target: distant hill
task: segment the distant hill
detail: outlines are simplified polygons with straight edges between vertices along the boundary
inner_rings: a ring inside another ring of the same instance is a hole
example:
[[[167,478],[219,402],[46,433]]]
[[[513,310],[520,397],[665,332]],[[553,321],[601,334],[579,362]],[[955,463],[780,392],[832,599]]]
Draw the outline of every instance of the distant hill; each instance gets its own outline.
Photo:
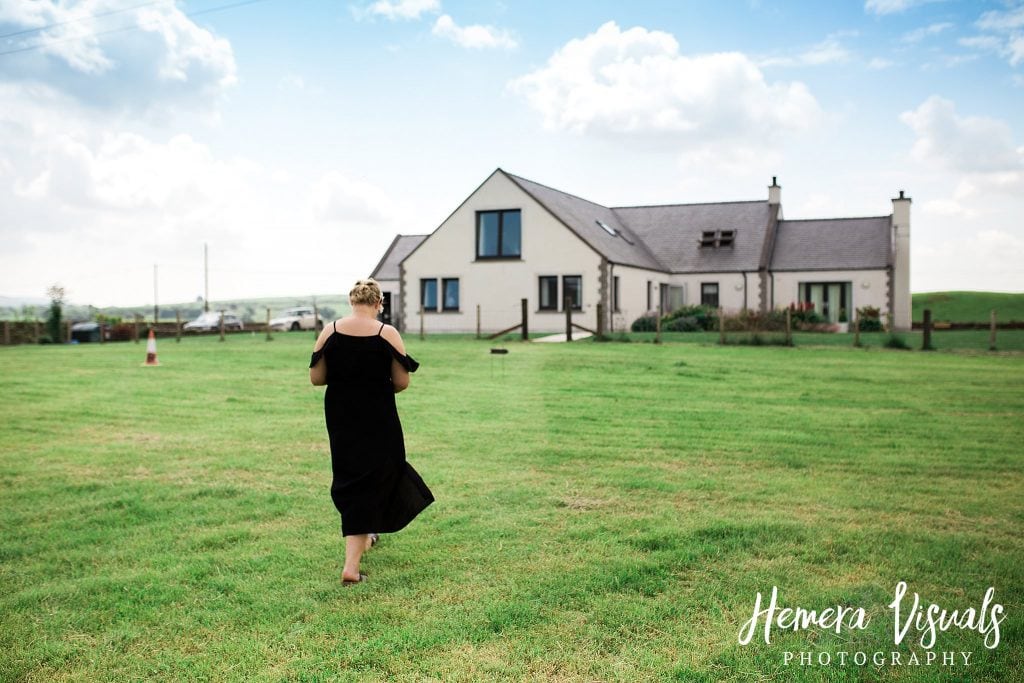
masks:
[[[342,316],[349,311],[348,295],[338,294],[310,296],[280,297],[211,301],[210,310],[223,310],[240,315],[245,322],[265,322],[267,308],[271,308],[271,317],[277,316],[286,308],[312,305],[315,301],[323,317],[328,319]],[[98,314],[130,320],[137,313],[147,320],[152,320],[153,306],[115,307],[98,308],[86,305],[70,304],[64,307],[64,318],[76,321],[92,320]],[[47,315],[48,304],[45,300],[37,305],[27,305],[20,300],[9,298],[13,305],[6,304],[0,299],[0,320],[19,320],[36,318],[43,320]],[[159,310],[161,321],[175,321],[176,310],[180,312],[183,321],[195,319],[203,310],[203,303],[194,302],[161,304]]]
[[[918,293],[912,295],[912,317],[915,322],[923,320],[923,310],[929,308],[932,312],[932,319],[936,321],[961,322],[988,322],[991,310],[996,309],[998,322],[1024,321],[1024,293],[971,292],[959,291]]]

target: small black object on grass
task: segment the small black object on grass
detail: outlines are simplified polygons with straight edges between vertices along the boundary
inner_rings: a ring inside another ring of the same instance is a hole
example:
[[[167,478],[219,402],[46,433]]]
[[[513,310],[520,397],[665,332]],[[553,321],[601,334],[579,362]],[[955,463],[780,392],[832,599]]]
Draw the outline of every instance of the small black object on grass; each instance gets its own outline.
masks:
[[[491,348],[490,353],[492,357],[490,372],[493,378],[493,356],[497,355],[501,356],[501,371],[502,377],[504,374],[504,356],[508,354],[508,349],[498,347],[500,348]]]

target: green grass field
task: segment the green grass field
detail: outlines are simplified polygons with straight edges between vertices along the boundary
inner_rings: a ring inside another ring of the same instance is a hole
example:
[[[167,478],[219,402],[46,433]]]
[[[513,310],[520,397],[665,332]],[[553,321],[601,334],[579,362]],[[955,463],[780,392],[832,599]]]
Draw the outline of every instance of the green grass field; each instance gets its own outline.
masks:
[[[919,293],[912,294],[912,317],[914,321],[922,321],[924,308],[932,309],[933,320],[953,322],[976,322],[987,323],[990,318],[990,311],[996,309],[998,321],[1024,321],[1024,293],[970,292],[951,291],[947,292]]]
[[[1024,679],[1024,355],[1017,351],[925,353],[839,347],[760,348],[693,343],[502,344],[511,351],[503,358],[488,354],[489,342],[439,337],[406,340],[422,367],[399,400],[409,455],[438,500],[404,531],[387,537],[363,559],[368,584],[340,587],[342,544],[329,494],[330,468],[320,388],[309,386],[306,368],[313,335],[295,332],[266,343],[259,334],[160,342],[158,368],[143,368],[144,344],[0,347],[0,681],[154,680],[641,681],[651,680],[1004,681]],[[979,608],[988,586],[1005,609],[999,647],[990,651],[976,631],[939,632],[935,651],[972,651],[971,666],[785,666],[785,651],[926,653],[914,632],[894,647],[890,603],[898,581],[947,609]],[[866,630],[774,632],[771,644],[736,642],[758,593],[774,587],[788,607],[864,606],[871,620]]]

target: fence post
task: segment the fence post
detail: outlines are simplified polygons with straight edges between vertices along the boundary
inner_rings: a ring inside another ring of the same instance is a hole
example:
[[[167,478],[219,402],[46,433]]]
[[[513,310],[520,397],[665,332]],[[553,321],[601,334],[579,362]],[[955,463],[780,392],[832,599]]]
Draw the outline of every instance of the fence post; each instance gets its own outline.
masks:
[[[139,343],[139,314],[135,313],[137,314],[133,314],[133,340],[135,343]]]
[[[221,309],[219,319],[219,341],[225,341],[224,310]]]
[[[268,307],[266,311],[266,341],[271,341],[272,339],[270,326],[271,314],[271,309]]]
[[[931,309],[924,309],[923,314],[923,325],[922,350],[935,350],[931,343],[932,324],[931,313]]]
[[[854,347],[861,347],[860,335],[859,310],[855,310],[854,319]]]
[[[424,307],[421,301],[421,305],[419,309],[419,338],[421,341],[425,339],[424,320]]]
[[[792,337],[792,309],[787,307],[786,310],[785,332],[786,346],[793,346]]]
[[[724,309],[721,307],[718,308],[719,324],[719,343],[724,346],[726,342],[725,332],[725,328]]]
[[[10,330],[9,321],[4,320],[3,325],[3,341],[4,345],[10,345],[11,343]]]
[[[66,342],[71,344],[72,338],[72,323],[70,319],[66,323]]]
[[[995,309],[991,309],[990,314],[990,327],[989,350],[994,352],[996,349],[996,322],[997,318]]]
[[[565,313],[566,327],[566,342],[572,342],[572,324],[571,319],[572,295],[566,295],[564,298],[563,305]]]
[[[524,297],[521,301],[522,337],[522,341],[528,341],[528,300]]]
[[[41,336],[40,323],[38,319],[34,319],[34,331],[35,343],[38,344]]]
[[[655,337],[654,344],[661,344],[661,325],[662,311],[660,303],[655,312]]]
[[[481,309],[480,304],[476,304],[476,338],[479,339],[481,338]]]
[[[180,343],[181,339],[181,322],[180,309],[176,309],[175,315],[176,319],[176,343]]]

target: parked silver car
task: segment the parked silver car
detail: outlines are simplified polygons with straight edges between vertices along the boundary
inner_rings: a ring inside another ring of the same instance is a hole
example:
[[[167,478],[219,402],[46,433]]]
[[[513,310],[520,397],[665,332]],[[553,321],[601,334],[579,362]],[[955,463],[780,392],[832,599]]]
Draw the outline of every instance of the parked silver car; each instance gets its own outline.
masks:
[[[220,329],[220,322],[221,314],[218,312],[207,312],[202,314],[196,319],[187,323],[183,326],[186,331],[216,331]],[[241,319],[236,314],[228,313],[224,313],[224,324],[225,330],[244,330],[244,325]]]
[[[314,310],[310,307],[294,307],[286,310],[279,316],[270,320],[270,328],[273,330],[284,331],[306,330],[321,329],[323,324],[322,319],[314,315]]]

